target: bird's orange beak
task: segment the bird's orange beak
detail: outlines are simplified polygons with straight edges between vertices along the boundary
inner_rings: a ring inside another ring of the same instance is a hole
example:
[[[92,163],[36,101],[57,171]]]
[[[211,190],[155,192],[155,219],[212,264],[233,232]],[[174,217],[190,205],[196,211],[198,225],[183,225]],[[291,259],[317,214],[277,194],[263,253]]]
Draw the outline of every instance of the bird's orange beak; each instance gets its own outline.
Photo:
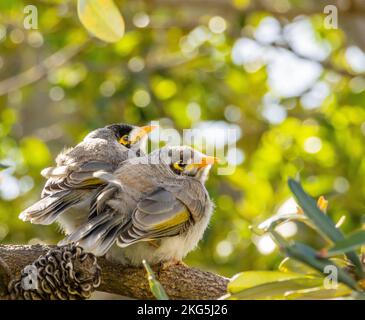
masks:
[[[202,168],[208,166],[208,165],[212,165],[220,162],[220,159],[216,157],[210,156],[204,156],[201,161],[200,163],[195,164],[198,168]]]
[[[158,126],[156,125],[150,125],[148,126],[144,126],[139,128],[138,132],[136,133],[131,141],[132,144],[138,142],[140,139],[154,130],[158,128]]]

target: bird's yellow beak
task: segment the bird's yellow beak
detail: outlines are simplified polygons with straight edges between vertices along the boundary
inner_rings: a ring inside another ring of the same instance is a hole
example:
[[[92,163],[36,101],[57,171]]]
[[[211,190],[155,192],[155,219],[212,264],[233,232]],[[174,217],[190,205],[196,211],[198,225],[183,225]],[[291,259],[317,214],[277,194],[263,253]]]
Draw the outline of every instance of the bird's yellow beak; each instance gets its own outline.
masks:
[[[203,168],[209,165],[212,165],[220,162],[220,159],[216,157],[210,156],[204,156],[201,161],[202,162],[194,164],[195,166],[199,168]]]
[[[156,125],[148,125],[150,126],[146,126],[140,127],[138,131],[134,136],[131,141],[132,144],[137,142],[143,137],[151,132],[157,128],[159,127]]]

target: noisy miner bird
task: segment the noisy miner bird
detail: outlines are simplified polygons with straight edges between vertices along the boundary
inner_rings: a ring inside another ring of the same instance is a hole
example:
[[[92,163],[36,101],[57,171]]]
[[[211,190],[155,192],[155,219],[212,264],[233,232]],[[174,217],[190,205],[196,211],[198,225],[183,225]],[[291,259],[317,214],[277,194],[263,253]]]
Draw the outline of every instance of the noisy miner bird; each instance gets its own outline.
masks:
[[[139,127],[126,124],[113,124],[95,130],[89,133],[82,142],[72,148],[64,150],[56,157],[56,167],[46,168],[41,173],[47,180],[41,195],[41,200],[25,210],[19,215],[20,219],[36,224],[42,224],[47,225],[53,223],[56,219],[67,235],[78,226],[86,221],[88,215],[90,202],[97,189],[106,182],[95,177],[93,173],[100,170],[107,172],[112,172],[126,159],[144,155],[148,134],[157,126],[149,126]],[[78,210],[69,210],[71,207]]]
[[[100,256],[107,253],[107,258],[126,265],[140,265],[143,259],[152,264],[169,261],[179,261],[197,245],[208,225],[213,209],[213,205],[204,184],[207,178],[211,165],[217,162],[217,158],[205,155],[187,146],[171,147],[167,146],[143,157],[128,160],[112,174],[101,172],[94,173],[97,178],[105,179],[109,183],[96,196],[91,205],[89,221],[75,231],[59,244],[64,244],[73,242],[77,243],[86,250]]]

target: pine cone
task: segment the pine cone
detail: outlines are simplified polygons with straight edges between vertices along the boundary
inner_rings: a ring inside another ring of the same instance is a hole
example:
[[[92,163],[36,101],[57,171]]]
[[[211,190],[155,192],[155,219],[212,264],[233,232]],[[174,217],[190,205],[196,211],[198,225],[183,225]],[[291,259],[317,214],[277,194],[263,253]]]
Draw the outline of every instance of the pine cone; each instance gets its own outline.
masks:
[[[11,300],[71,300],[88,299],[93,291],[100,285],[101,279],[101,268],[98,266],[96,257],[89,253],[85,253],[82,248],[72,244],[52,249],[45,255],[39,257],[33,264],[26,267],[22,270],[20,278],[13,280],[9,284],[9,295]]]

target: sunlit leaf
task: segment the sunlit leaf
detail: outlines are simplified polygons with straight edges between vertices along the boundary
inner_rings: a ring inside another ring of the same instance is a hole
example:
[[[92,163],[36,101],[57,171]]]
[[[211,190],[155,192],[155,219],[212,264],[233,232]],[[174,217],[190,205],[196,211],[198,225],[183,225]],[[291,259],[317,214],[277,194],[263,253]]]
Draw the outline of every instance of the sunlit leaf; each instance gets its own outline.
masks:
[[[80,20],[86,29],[95,36],[104,41],[109,42],[115,42],[119,41],[122,37],[124,33],[124,22],[122,17],[115,3],[111,0],[78,0],[78,15]]]
[[[154,272],[145,260],[143,260],[143,264],[147,272],[150,289],[155,298],[159,300],[169,300],[169,298],[160,282],[156,279]]]
[[[298,278],[304,278],[303,274],[286,272],[274,271],[245,271],[234,276],[229,283],[227,288],[229,293],[236,293],[246,289],[260,285],[266,283],[286,280]]]
[[[336,288],[324,288],[323,286],[319,287],[301,290],[290,292],[286,294],[286,299],[292,300],[293,299],[301,299],[299,300],[308,299],[314,300],[323,299],[332,299],[342,297],[350,296],[353,291],[346,286],[342,284],[338,284]]]
[[[321,273],[317,270],[301,262],[291,258],[286,257],[280,264],[278,268],[280,272],[293,272],[306,275],[317,275]]]
[[[301,276],[291,279],[263,283],[254,287],[250,287],[246,289],[236,293],[230,295],[227,299],[242,299],[240,300],[249,299],[249,300],[256,299],[286,299],[286,294],[290,293],[294,291],[317,287],[323,284],[323,280],[320,278],[310,278]]]

